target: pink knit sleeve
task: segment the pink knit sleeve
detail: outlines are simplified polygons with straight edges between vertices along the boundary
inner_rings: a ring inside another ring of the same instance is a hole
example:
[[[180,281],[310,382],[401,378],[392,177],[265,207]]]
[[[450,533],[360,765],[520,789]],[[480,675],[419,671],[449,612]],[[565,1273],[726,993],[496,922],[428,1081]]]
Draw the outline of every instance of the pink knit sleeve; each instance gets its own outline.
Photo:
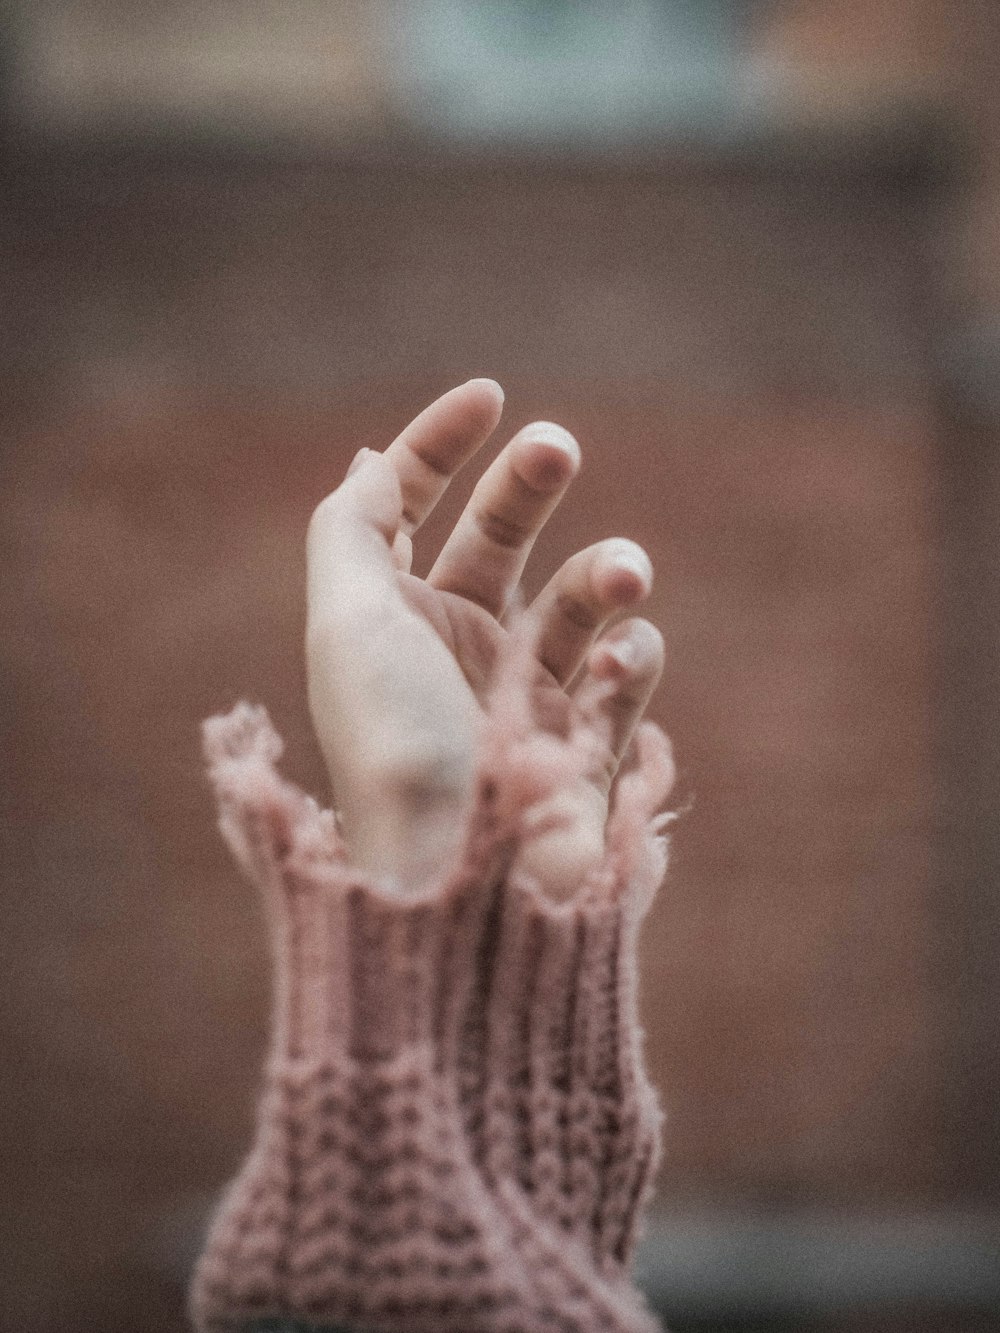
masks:
[[[332,817],[276,774],[281,745],[263,710],[242,706],[205,724],[205,745],[227,841],[265,898],[274,954],[275,992],[272,1035],[252,1152],[216,1212],[191,1290],[195,1324],[206,1333],[235,1333],[264,1318],[294,1319],[317,1328],[340,1324],[387,1333],[638,1333],[659,1328],[631,1283],[630,1264],[639,1220],[659,1154],[660,1111],[643,1067],[636,1007],[636,941],[639,925],[665,868],[665,845],[655,813],[671,780],[668,743],[649,723],[640,734],[637,766],[619,782],[603,860],[570,903],[556,904],[512,866],[531,819],[525,766],[531,764],[533,738],[500,706],[484,735],[475,807],[461,859],[441,883],[408,897],[363,877],[346,860]]]

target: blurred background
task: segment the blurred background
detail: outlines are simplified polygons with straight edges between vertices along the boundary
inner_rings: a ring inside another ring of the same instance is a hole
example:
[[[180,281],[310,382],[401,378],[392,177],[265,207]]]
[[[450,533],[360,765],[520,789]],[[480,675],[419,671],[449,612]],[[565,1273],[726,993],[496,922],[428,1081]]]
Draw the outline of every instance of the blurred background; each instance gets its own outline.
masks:
[[[381,448],[430,398],[474,374],[498,377],[508,393],[503,437],[538,416],[563,422],[579,436],[586,460],[560,524],[539,546],[533,589],[581,542],[622,533],[646,544],[659,570],[650,613],[667,632],[669,666],[652,711],[674,736],[689,812],[675,830],[673,870],[643,934],[643,1007],[650,1066],[669,1113],[667,1153],[642,1260],[642,1280],[676,1332],[762,1329],[951,1333],[1000,1328],[1000,1102],[998,1098],[1000,667],[1000,101],[1000,8],[991,0],[507,0],[301,0],[9,0],[0,10],[0,416],[2,439],[3,806],[3,1251],[0,1325],[24,1333],[173,1333],[184,1328],[183,1286],[208,1207],[247,1149],[268,1004],[268,963],[256,905],[218,840],[198,756],[198,720],[243,696],[266,703],[288,742],[285,771],[325,798],[324,773],[307,724],[301,658],[304,525],[362,443]],[[471,486],[471,478],[429,527],[419,570]]]

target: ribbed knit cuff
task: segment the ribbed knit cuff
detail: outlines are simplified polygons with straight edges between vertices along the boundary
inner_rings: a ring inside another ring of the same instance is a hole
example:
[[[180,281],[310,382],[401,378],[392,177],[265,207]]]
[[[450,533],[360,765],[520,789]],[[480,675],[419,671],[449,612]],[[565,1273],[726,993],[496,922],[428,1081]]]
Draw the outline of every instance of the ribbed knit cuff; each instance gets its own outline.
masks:
[[[274,1022],[254,1149],[216,1216],[193,1284],[192,1307],[198,1327],[222,1333],[270,1316],[399,1333],[645,1331],[656,1327],[627,1277],[637,1224],[659,1153],[660,1112],[642,1066],[636,1007],[637,928],[664,869],[664,842],[652,817],[667,780],[666,744],[653,728],[642,732],[638,767],[622,779],[608,827],[606,858],[569,903],[554,904],[540,885],[512,871],[528,808],[509,797],[523,768],[523,735],[501,714],[483,741],[477,799],[463,854],[445,881],[411,896],[363,877],[347,863],[332,817],[276,775],[281,746],[263,710],[241,705],[228,717],[206,723],[206,747],[227,841],[264,893],[276,962]]]

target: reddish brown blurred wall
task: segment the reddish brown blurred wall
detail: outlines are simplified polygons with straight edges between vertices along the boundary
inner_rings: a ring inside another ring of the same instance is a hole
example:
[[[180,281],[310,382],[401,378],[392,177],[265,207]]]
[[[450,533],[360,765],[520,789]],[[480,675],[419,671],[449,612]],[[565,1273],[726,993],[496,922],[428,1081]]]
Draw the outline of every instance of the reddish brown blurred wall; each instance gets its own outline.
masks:
[[[689,811],[676,831],[673,872],[647,926],[642,955],[650,1063],[670,1114],[664,1202],[897,1206],[952,1198],[955,1153],[973,1153],[976,1176],[995,1161],[994,1143],[965,1144],[944,1088],[950,1027],[962,1013],[941,1008],[934,970],[943,906],[933,890],[938,829],[934,688],[939,629],[935,399],[925,353],[931,309],[923,234],[930,182],[891,161],[850,162],[791,154],[786,159],[554,170],[470,162],[297,165],[145,155],[40,155],[7,168],[1,211],[5,462],[4,468],[7,918],[3,1017],[13,1233],[8,1276],[23,1330],[181,1328],[171,1260],[200,1204],[224,1181],[247,1145],[266,1011],[267,965],[256,908],[216,839],[197,759],[197,721],[242,695],[266,701],[288,741],[287,771],[322,794],[323,775],[307,726],[300,667],[302,535],[309,512],[362,442],[380,447],[430,396],[473,373],[497,375],[509,394],[504,434],[535,416],[555,417],[579,434],[586,464],[562,526],[541,544],[533,584],[578,543],[621,532],[647,543],[659,570],[651,611],[666,632],[670,661],[653,712],[674,734]]]

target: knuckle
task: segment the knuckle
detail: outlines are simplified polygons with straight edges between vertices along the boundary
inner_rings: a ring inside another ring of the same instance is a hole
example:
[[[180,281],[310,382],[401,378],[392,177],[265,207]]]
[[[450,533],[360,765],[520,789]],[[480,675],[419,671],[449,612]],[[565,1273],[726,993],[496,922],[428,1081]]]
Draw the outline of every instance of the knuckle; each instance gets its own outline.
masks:
[[[620,721],[625,719],[629,719],[638,714],[644,709],[646,701],[645,692],[636,690],[634,685],[619,688],[607,701],[606,707],[610,716]]]
[[[481,533],[492,543],[503,548],[514,548],[523,544],[528,535],[528,529],[525,525],[491,510],[478,510],[475,515],[475,522]]]
[[[600,616],[597,610],[580,596],[564,592],[558,595],[556,602],[560,615],[572,625],[583,630],[593,630],[600,622]]]
[[[418,448],[411,446],[410,452],[427,470],[437,480],[450,480],[454,469],[446,460],[439,459],[429,447]]]

